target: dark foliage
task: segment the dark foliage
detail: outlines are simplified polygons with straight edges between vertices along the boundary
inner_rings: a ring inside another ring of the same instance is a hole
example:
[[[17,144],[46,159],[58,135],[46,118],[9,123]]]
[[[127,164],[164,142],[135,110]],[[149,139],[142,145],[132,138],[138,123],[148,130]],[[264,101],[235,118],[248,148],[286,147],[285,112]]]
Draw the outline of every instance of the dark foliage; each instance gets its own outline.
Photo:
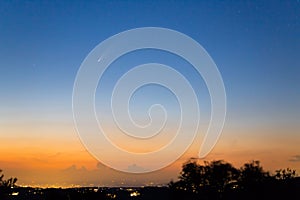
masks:
[[[198,164],[195,160],[190,160],[182,166],[182,170],[179,177],[179,181],[170,183],[169,187],[172,192],[173,198],[194,200],[192,199],[215,200],[228,199],[232,200],[237,199],[278,199],[282,198],[289,199],[293,199],[296,197],[300,197],[300,181],[296,174],[295,170],[285,169],[277,170],[275,175],[272,175],[268,172],[264,170],[259,161],[254,161],[244,164],[239,170],[230,164],[221,160],[209,162],[204,162],[204,165]]]
[[[17,183],[17,178],[13,178],[13,177],[8,179],[4,179],[4,174],[2,174],[2,170],[0,170],[0,199],[7,199],[8,195],[10,194],[11,190],[15,185],[16,181]]]

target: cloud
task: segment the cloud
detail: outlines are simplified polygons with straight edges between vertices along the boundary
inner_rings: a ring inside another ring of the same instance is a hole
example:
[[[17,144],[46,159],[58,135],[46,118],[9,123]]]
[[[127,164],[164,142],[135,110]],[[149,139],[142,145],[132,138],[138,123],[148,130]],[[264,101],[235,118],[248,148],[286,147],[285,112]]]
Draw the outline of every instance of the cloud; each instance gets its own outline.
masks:
[[[294,157],[293,155],[291,159],[289,159],[289,161],[294,162],[300,162],[300,155],[294,155]]]
[[[135,164],[128,166],[127,170],[130,172],[137,173],[147,172],[147,169],[146,169]]]
[[[73,164],[73,165],[63,170],[61,170],[62,172],[67,173],[87,173],[88,171],[85,166],[81,166],[80,168],[77,168],[77,166]]]
[[[97,169],[107,169],[108,167],[107,166],[100,162],[98,162],[96,166]]]
[[[150,171],[142,167],[135,164],[131,164],[133,165],[129,165],[125,171],[126,171],[134,173],[140,173],[146,172]],[[122,173],[118,171],[116,171],[113,169],[107,166],[100,162],[98,162],[96,166],[98,171],[111,173],[114,171],[118,174],[121,175],[118,173]]]

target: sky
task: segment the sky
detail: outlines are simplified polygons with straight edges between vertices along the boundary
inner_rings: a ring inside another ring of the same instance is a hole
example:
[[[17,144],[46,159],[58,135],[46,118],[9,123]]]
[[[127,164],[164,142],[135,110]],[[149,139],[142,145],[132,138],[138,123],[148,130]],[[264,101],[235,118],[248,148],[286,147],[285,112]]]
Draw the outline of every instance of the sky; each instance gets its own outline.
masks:
[[[106,186],[164,184],[177,178],[182,164],[190,157],[196,157],[210,116],[210,107],[209,94],[203,80],[187,62],[175,55],[162,51],[149,49],[132,52],[121,57],[109,67],[99,84],[95,95],[97,116],[107,116],[107,107],[113,86],[120,77],[134,66],[145,63],[156,62],[171,66],[187,78],[196,92],[201,112],[199,135],[189,149],[173,164],[156,172],[136,175],[119,172],[106,166],[93,157],[80,141],[73,118],[72,107],[72,94],[77,72],[86,56],[100,43],[111,36],[130,29],[145,27],[160,27],[175,30],[188,35],[204,47],[216,64],[222,76],[226,91],[227,101],[226,121],[222,134],[213,150],[207,155],[206,160],[224,159],[238,167],[251,160],[260,160],[265,169],[272,170],[289,167],[296,169],[300,175],[300,77],[300,1],[293,1],[129,1],[0,1],[0,167],[7,177],[14,176],[18,177],[18,183],[23,185],[42,186],[104,185]],[[135,92],[130,102],[130,110],[137,123],[145,124],[149,122],[147,111],[151,105],[159,102],[166,107],[172,125],[167,131],[171,133],[176,127],[176,121],[178,114],[178,103],[171,91],[157,85],[148,85]],[[131,146],[126,141],[118,141],[121,146],[139,152],[149,151],[143,145]],[[106,129],[117,134],[109,122],[105,122]],[[112,160],[121,162],[122,158],[117,155],[110,155]],[[140,167],[132,163],[127,169],[135,169]]]

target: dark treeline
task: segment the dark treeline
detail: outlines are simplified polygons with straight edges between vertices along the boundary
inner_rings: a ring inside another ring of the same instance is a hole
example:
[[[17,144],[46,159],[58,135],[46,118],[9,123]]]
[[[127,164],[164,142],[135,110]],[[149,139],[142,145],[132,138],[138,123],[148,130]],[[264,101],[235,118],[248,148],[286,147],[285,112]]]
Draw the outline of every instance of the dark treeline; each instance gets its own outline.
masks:
[[[203,165],[198,163],[192,159],[183,164],[178,181],[169,183],[168,187],[121,188],[79,188],[59,189],[49,188],[45,189],[35,188],[23,188],[15,185],[17,178],[4,179],[0,169],[0,200],[80,200],[105,200],[110,199],[123,200],[130,199],[143,200],[154,199],[158,200],[162,199],[195,200],[232,200],[243,199],[248,200],[286,199],[300,199],[300,177],[296,177],[296,171],[288,168],[278,170],[273,174],[264,170],[259,161],[254,161],[244,164],[241,168],[236,168],[230,163],[220,160],[208,162],[206,160]]]
[[[191,200],[195,199],[212,200],[219,200],[223,199],[226,200],[245,199],[254,200],[261,199],[265,200],[270,199],[300,199],[300,177],[296,177],[296,171],[288,168],[284,169],[276,170],[275,174],[271,174],[270,172],[264,170],[259,161],[253,161],[245,164],[240,168],[236,168],[231,164],[222,160],[208,162],[204,162],[202,165],[191,159],[183,165],[182,170],[179,177],[179,181],[170,183],[169,186],[173,199],[186,199]]]

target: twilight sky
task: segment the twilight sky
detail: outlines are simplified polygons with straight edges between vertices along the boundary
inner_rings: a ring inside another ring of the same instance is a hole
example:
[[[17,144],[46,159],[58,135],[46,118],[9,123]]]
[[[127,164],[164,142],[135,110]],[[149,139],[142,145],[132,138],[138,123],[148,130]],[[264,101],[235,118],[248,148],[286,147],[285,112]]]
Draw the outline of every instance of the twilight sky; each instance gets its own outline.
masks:
[[[183,156],[171,166],[154,173],[143,175],[132,175],[114,171],[100,163],[86,151],[77,135],[72,114],[72,90],[77,71],[87,54],[98,44],[109,37],[126,30],[141,27],[162,27],[172,29],[188,35],[202,45],[214,60],[219,69],[225,85],[227,97],[227,115],[224,130],[216,146],[206,159],[223,159],[237,166],[252,159],[260,160],[265,168],[272,171],[284,167],[291,167],[300,170],[300,1],[221,1],[88,1],[0,1],[0,167],[7,176],[15,176],[19,178],[18,184],[29,185],[54,185],[58,186],[83,185],[139,185],[165,183],[177,177],[181,164],[190,157],[195,157],[202,139],[201,135]],[[123,73],[136,65],[151,62],[162,63],[173,67],[185,75],[197,92],[200,104],[202,119],[199,132],[204,130],[210,115],[209,95],[203,81],[185,62],[174,55],[154,50],[145,50],[131,53],[120,58],[109,68],[97,90],[96,97],[97,114],[106,115],[105,103],[114,84]],[[166,89],[153,85],[136,92],[130,105],[135,119],[142,124],[148,121],[146,112],[150,105],[159,102],[165,105],[171,119],[178,115],[177,104],[172,95]],[[112,159],[122,161],[117,155],[112,155]],[[133,163],[128,168],[139,168]],[[126,149],[127,142],[119,144]],[[136,151],[143,151],[140,146]],[[106,123],[108,130],[111,124]]]

